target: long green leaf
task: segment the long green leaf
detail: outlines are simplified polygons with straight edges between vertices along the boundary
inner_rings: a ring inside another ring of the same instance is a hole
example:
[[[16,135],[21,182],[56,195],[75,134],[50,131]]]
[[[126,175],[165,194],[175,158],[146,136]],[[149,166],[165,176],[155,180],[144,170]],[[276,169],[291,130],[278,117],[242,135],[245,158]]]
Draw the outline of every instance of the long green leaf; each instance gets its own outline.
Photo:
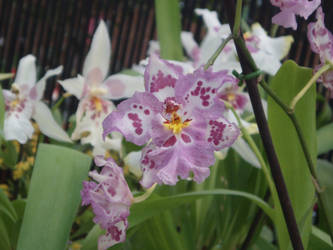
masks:
[[[2,189],[0,187],[0,216],[2,216],[1,212],[2,213],[7,216],[14,222],[17,220],[17,216],[15,210],[13,206]]]
[[[278,105],[270,98],[268,100],[268,119],[273,139],[274,144],[285,180],[291,201],[302,236],[303,243],[306,247],[311,231],[311,213],[308,212],[314,197],[314,190],[306,160],[294,127],[288,117]],[[292,61],[287,61],[282,66],[271,82],[271,87],[276,94],[288,105],[294,96],[303,88],[312,75],[312,70],[308,68],[300,67]],[[316,145],[315,102],[316,90],[314,85],[296,106],[296,116],[299,122],[304,135],[306,135],[305,139],[314,162],[316,158]],[[285,221],[279,219],[275,220],[278,231],[280,249],[288,249],[289,243],[289,236],[285,228]]]
[[[0,249],[5,250],[11,250],[10,238],[8,234],[8,230],[2,218],[0,216]]]
[[[170,211],[165,211],[160,214],[149,219],[142,223],[139,228],[135,233],[130,239],[133,247],[131,249],[135,250],[148,249],[178,250],[187,250],[184,247],[184,242],[179,232],[177,232],[177,227],[172,216]]]
[[[144,202],[135,204],[131,208],[131,213],[129,217],[130,227],[132,227],[157,214],[158,214],[167,209],[172,209],[189,202],[195,201],[195,200],[209,196],[216,195],[229,195],[243,197],[251,200],[263,210],[268,216],[273,217],[273,211],[265,201],[256,196],[252,194],[240,191],[231,190],[223,189],[212,190],[186,193],[172,196],[153,199],[148,200]]]
[[[182,61],[184,57],[183,58],[183,53],[180,36],[181,26],[180,20],[179,0],[155,0],[156,19],[158,36],[158,41],[159,39],[161,57],[165,59],[175,60]]]
[[[309,250],[333,250],[333,246],[329,235],[322,231],[318,228],[314,226],[313,225],[309,245]]]
[[[3,99],[2,88],[0,84],[0,134],[1,132],[0,137],[0,143],[1,145],[2,137],[5,136],[1,133],[3,133],[4,120],[5,110],[4,97]]]
[[[326,214],[327,218],[324,222],[328,224],[330,228],[333,228],[333,164],[329,162],[322,160],[318,160],[317,165],[317,172],[318,178],[323,190],[322,195],[324,205],[327,211]]]
[[[82,187],[82,181],[87,177],[91,161],[90,157],[79,152],[68,148],[45,144],[40,144],[38,150],[30,186],[27,203],[18,242],[17,250],[59,250],[65,248],[73,221],[80,202],[80,190]]]
[[[325,153],[333,149],[333,123],[331,123],[321,128],[317,131],[317,137],[318,151],[318,155]]]

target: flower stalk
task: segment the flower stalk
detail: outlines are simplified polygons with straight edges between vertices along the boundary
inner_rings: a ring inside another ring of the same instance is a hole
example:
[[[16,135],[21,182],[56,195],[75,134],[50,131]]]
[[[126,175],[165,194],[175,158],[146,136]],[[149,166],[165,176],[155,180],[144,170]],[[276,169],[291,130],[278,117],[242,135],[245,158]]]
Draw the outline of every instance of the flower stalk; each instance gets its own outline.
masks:
[[[207,63],[205,64],[204,69],[206,70],[211,66],[212,66],[217,58],[229,41],[233,39],[233,35],[231,33],[225,40],[224,38],[221,44],[215,52],[209,59]]]
[[[326,64],[318,70],[312,77],[300,92],[295,96],[291,102],[290,107],[293,111],[294,110],[296,105],[298,102],[306,93],[311,87],[314,83],[315,84],[318,78],[327,71],[332,69],[332,65],[330,64]]]
[[[155,189],[157,185],[157,183],[153,184],[150,188],[147,189],[145,193],[139,196],[133,198],[133,203],[139,203],[145,201],[147,199],[148,199]]]

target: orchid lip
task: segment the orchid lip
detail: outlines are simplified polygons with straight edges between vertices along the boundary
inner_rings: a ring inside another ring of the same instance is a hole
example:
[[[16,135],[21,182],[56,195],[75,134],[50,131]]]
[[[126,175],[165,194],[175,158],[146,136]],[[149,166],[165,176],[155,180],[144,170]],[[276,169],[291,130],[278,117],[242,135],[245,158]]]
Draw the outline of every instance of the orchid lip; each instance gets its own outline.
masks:
[[[186,119],[186,120],[182,122],[182,120],[180,116],[175,112],[173,112],[171,116],[171,121],[168,120],[163,123],[163,124],[167,129],[172,130],[173,134],[179,134],[183,129],[184,128],[188,127],[190,123],[191,119]]]

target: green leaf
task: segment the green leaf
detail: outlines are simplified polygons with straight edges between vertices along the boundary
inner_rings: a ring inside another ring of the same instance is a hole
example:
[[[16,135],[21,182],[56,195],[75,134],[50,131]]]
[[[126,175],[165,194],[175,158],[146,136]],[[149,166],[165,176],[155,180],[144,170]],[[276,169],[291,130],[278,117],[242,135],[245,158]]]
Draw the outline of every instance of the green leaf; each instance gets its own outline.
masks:
[[[87,178],[88,173],[91,162],[90,157],[72,149],[46,144],[40,144],[38,150],[30,186],[25,212],[18,242],[17,250],[45,250],[43,249],[53,250],[64,249],[69,238],[70,230],[80,202],[80,190],[82,187],[82,181]]]
[[[326,217],[325,223],[327,223],[332,230],[333,226],[333,212],[332,214],[333,208],[333,164],[329,162],[322,160],[317,159],[317,174],[318,180],[323,190],[322,194],[321,192],[321,197],[323,198],[323,202],[327,212],[326,213],[327,219]]]
[[[312,228],[312,232],[310,238],[308,249],[311,250],[332,250],[333,248],[333,246],[329,235],[325,233],[325,232],[314,226]]]
[[[331,123],[321,128],[317,131],[317,137],[318,151],[318,155],[325,153],[333,149],[333,123]]]
[[[14,222],[17,220],[17,215],[15,210],[13,206],[9,200],[7,196],[1,188],[0,189],[0,215],[3,214],[4,214],[7,216]]]
[[[0,216],[0,249],[5,250],[9,250],[13,249],[11,248],[10,239],[8,234],[8,230],[2,218]]]
[[[273,211],[265,201],[256,196],[252,194],[240,191],[231,190],[223,189],[214,189],[216,190],[211,190],[195,192],[191,192],[172,196],[149,199],[144,202],[135,204],[131,207],[129,219],[130,228],[142,222],[147,219],[164,211],[168,209],[172,209],[184,204],[194,201],[198,199],[210,196],[223,195],[229,195],[243,197],[249,199],[262,209],[268,216],[273,217]]]
[[[156,195],[154,195],[144,202],[138,203],[132,205],[130,211],[130,216],[128,217],[129,223],[128,229],[131,229],[136,226],[152,217],[157,215],[168,210],[173,209],[185,204],[195,201],[195,200],[211,196],[229,195],[242,197],[248,199],[252,201],[264,211],[269,217],[273,218],[273,211],[271,207],[264,201],[258,197],[252,194],[240,191],[231,190],[223,189],[217,189],[213,190],[204,191],[196,192],[192,192],[170,196],[163,197],[159,197]],[[97,242],[99,235],[103,234],[103,230],[99,226],[95,226],[89,234],[83,243],[83,250],[89,250],[96,249]]]
[[[4,98],[2,92],[2,88],[0,85],[0,131],[3,131],[4,121],[5,109]]]
[[[183,240],[179,232],[177,232],[177,229],[170,211],[167,211],[153,217],[146,221],[140,226],[138,231],[132,236],[130,240],[133,244],[133,250],[150,249],[176,250],[185,250]]]
[[[97,244],[99,236],[105,233],[103,229],[101,229],[99,225],[95,225],[92,229],[88,234],[82,243],[82,250],[93,250],[97,249]]]
[[[304,246],[307,246],[310,233],[311,233],[311,213],[308,212],[314,198],[314,189],[307,163],[297,136],[296,131],[289,118],[281,108],[270,98],[268,98],[268,120],[273,140],[288,191],[302,237]],[[271,81],[271,88],[281,99],[284,103],[289,104],[293,98],[305,85],[312,76],[312,70],[308,68],[300,67],[292,61],[286,61]],[[297,104],[295,112],[303,133],[312,158],[315,163],[316,158],[316,126],[315,122],[316,96],[316,90],[314,85]],[[289,236],[286,229],[284,220],[276,219],[280,249],[287,249],[290,244]]]
[[[181,29],[181,20],[180,15],[179,4],[178,0],[155,0],[155,6],[156,14],[155,14],[157,26],[158,38],[160,46],[161,57],[165,59],[176,60],[181,61],[184,59],[183,52],[180,35]]]

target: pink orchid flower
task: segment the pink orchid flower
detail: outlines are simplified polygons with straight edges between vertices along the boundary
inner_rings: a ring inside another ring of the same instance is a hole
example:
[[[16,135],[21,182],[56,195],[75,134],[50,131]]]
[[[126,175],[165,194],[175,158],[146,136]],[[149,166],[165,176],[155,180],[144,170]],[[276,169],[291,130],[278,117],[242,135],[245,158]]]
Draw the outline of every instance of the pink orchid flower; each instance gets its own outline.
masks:
[[[33,55],[27,55],[20,60],[14,83],[12,85],[11,90],[3,90],[3,94],[5,101],[4,135],[6,140],[17,140],[22,144],[26,143],[28,139],[32,137],[34,129],[30,121],[32,117],[37,123],[42,133],[54,139],[67,142],[71,142],[71,141],[66,133],[55,121],[49,108],[41,100],[43,96],[45,88],[46,80],[50,77],[58,75],[62,72],[62,66],[57,67],[56,69],[48,70],[44,76],[37,82],[36,59]]]
[[[135,91],[139,91],[144,89],[142,76],[132,76],[119,73],[106,78],[108,71],[110,62],[111,50],[111,44],[106,25],[104,21],[100,21],[93,37],[90,49],[84,62],[82,76],[78,74],[78,77],[65,80],[59,82],[66,91],[72,94],[80,100],[76,114],[76,127],[72,135],[73,140],[81,139],[81,144],[90,143],[94,148],[93,155],[104,154],[107,149],[120,150],[122,137],[118,134],[113,134],[111,138],[107,138],[103,142],[102,135],[102,121],[115,107],[111,100],[126,98],[132,96]]]
[[[217,91],[224,84],[235,79],[224,71],[214,73],[210,70],[204,71],[202,67],[190,74],[184,75],[181,67],[161,59],[156,55],[152,55],[145,72],[145,92],[136,92],[133,97],[119,104],[116,111],[112,112],[103,122],[104,136],[115,130],[123,134],[127,140],[139,145],[148,144],[144,149],[141,161],[143,173],[141,184],[146,188],[150,187],[155,183],[175,185],[179,176],[184,179],[189,177],[189,173],[193,172],[195,182],[201,182],[208,177],[210,172],[209,167],[215,162],[214,151],[231,146],[239,134],[239,130],[235,124],[230,122],[223,117],[224,105],[217,95]]]

